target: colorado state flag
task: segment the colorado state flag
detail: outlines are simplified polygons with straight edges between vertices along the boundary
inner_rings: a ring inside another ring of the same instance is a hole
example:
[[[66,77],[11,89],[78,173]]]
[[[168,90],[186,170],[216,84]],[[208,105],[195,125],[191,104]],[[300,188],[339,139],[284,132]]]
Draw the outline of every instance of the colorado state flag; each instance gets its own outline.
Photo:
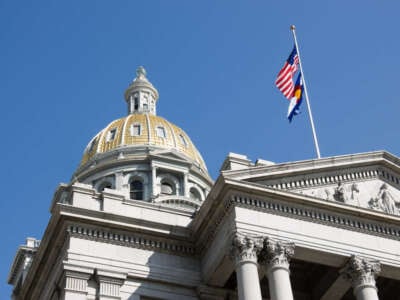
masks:
[[[296,115],[300,113],[299,109],[302,102],[302,98],[304,90],[303,83],[301,75],[301,73],[299,73],[295,85],[292,98],[290,100],[290,104],[289,104],[287,117],[289,120],[291,122],[294,115]]]

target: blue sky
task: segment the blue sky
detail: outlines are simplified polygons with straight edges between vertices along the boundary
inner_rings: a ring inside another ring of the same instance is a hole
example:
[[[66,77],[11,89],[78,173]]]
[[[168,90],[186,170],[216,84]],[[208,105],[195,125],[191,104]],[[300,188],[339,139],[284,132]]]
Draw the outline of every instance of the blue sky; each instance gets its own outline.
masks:
[[[306,106],[290,125],[286,119],[287,101],[274,86],[275,77],[291,50],[293,42],[289,26],[296,24],[302,59],[322,156],[330,156],[383,149],[400,156],[398,112],[400,107],[398,93],[400,64],[399,57],[398,1],[281,1],[254,0],[244,1],[229,0],[207,1],[108,1],[96,0],[76,1],[22,1],[0,0],[0,81],[2,145],[0,149],[2,193],[0,204],[0,215],[3,232],[0,250],[0,299],[9,299],[11,287],[6,284],[7,274],[17,247],[29,236],[41,238],[50,216],[48,210],[54,192],[59,182],[68,182],[79,162],[84,148],[91,138],[111,121],[125,115],[126,109],[123,94],[140,64],[146,68],[150,80],[159,91],[158,114],[184,129],[203,155],[211,175],[215,179],[226,155],[230,152],[245,154],[254,161],[258,158],[280,162],[316,158]]]

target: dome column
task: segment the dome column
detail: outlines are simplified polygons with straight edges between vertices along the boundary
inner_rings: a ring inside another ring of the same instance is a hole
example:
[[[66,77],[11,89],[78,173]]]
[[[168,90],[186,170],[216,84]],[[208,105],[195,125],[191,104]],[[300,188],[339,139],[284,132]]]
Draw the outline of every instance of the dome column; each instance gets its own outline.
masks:
[[[152,186],[151,197],[151,201],[153,202],[157,195],[156,193],[157,187],[156,183],[157,179],[157,167],[153,165],[152,166],[151,173],[152,177],[152,181],[151,182]]]
[[[123,173],[121,172],[117,172],[115,175],[115,189],[120,190],[122,190],[123,186]]]
[[[189,191],[188,176],[189,176],[188,172],[184,172],[183,175],[184,176],[183,191],[185,197],[189,197]]]

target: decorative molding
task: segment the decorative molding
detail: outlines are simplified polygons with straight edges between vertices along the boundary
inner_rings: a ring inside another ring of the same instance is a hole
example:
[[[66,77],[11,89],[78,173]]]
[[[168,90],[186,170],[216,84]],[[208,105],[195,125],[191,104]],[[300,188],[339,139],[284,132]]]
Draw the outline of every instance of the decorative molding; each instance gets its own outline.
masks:
[[[376,289],[376,285],[375,280],[376,276],[380,273],[381,269],[379,261],[375,260],[368,259],[352,255],[344,268],[340,272],[343,276],[351,282],[354,289],[354,293],[356,294],[358,289],[366,287],[372,287]]]
[[[213,238],[216,234],[219,226],[222,222],[232,207],[232,205],[234,202],[230,197],[223,202],[223,210],[222,208],[214,219],[214,222],[209,226],[207,231],[207,235],[205,238],[205,242],[201,244],[199,250],[198,248],[199,253],[202,253],[207,249],[209,244]]]
[[[289,270],[289,262],[294,253],[295,244],[293,242],[289,242],[281,240],[276,240],[266,237],[263,242],[263,247],[260,253],[260,262],[266,265],[269,272],[271,269],[281,268]]]
[[[195,253],[195,247],[193,246],[159,240],[142,235],[124,234],[110,231],[87,227],[72,225],[67,227],[67,231],[70,235],[85,239],[100,241],[102,242],[116,244],[135,248],[146,249],[161,252],[159,251],[166,252],[184,256],[193,256]]]
[[[340,182],[352,182],[357,179],[368,180],[383,177],[385,177],[385,174],[389,174],[388,172],[377,168],[378,169],[369,169],[343,173],[334,175],[311,176],[305,179],[294,180],[290,180],[285,179],[278,183],[270,184],[265,185],[271,188],[289,190],[308,188],[325,185],[329,185],[336,184]],[[400,187],[400,181],[398,178],[397,182],[392,174],[387,177],[388,179],[393,177],[392,181],[397,183]],[[303,176],[307,176],[308,174]]]
[[[400,239],[400,227],[384,225],[381,223],[370,221],[365,221],[360,218],[340,215],[332,212],[324,211],[320,209],[302,206],[297,206],[293,204],[286,203],[270,200],[272,199],[262,200],[246,196],[238,195],[236,194],[231,197],[230,201],[239,206],[249,207],[253,209],[271,212],[271,213],[283,215],[294,218],[300,218],[308,221],[321,223],[332,226],[344,228],[349,230],[360,231],[370,234],[382,236],[398,240]]]
[[[82,273],[70,271],[65,271],[65,289],[70,291],[83,293],[87,293],[87,291],[88,281],[91,275],[89,274]]]
[[[262,240],[259,238],[247,236],[239,233],[235,233],[233,237],[230,251],[230,255],[232,259],[237,263],[235,264],[240,264],[246,262],[250,262],[257,263],[257,254],[261,251],[262,247]]]
[[[99,283],[99,296],[115,297],[115,298],[119,299],[120,293],[120,287],[123,285],[124,281],[120,279],[113,278],[104,276],[97,276],[97,279]]]

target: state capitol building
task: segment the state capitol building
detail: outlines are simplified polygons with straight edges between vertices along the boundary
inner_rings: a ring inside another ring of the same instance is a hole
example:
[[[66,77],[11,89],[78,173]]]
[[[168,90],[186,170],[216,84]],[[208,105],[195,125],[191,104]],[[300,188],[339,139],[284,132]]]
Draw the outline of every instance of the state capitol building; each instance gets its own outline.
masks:
[[[157,114],[158,90],[148,81],[145,69],[139,66],[135,78],[124,93],[128,115],[109,123],[88,142],[81,161],[69,183],[58,186],[51,203],[51,217],[41,240],[30,238],[17,251],[9,273],[8,281],[13,287],[12,300],[174,300],[320,300],[393,300],[400,299],[400,158],[383,151],[283,163],[275,163],[265,160],[250,161],[245,155],[229,153],[222,165],[219,177],[213,182],[201,155],[185,131]]]

